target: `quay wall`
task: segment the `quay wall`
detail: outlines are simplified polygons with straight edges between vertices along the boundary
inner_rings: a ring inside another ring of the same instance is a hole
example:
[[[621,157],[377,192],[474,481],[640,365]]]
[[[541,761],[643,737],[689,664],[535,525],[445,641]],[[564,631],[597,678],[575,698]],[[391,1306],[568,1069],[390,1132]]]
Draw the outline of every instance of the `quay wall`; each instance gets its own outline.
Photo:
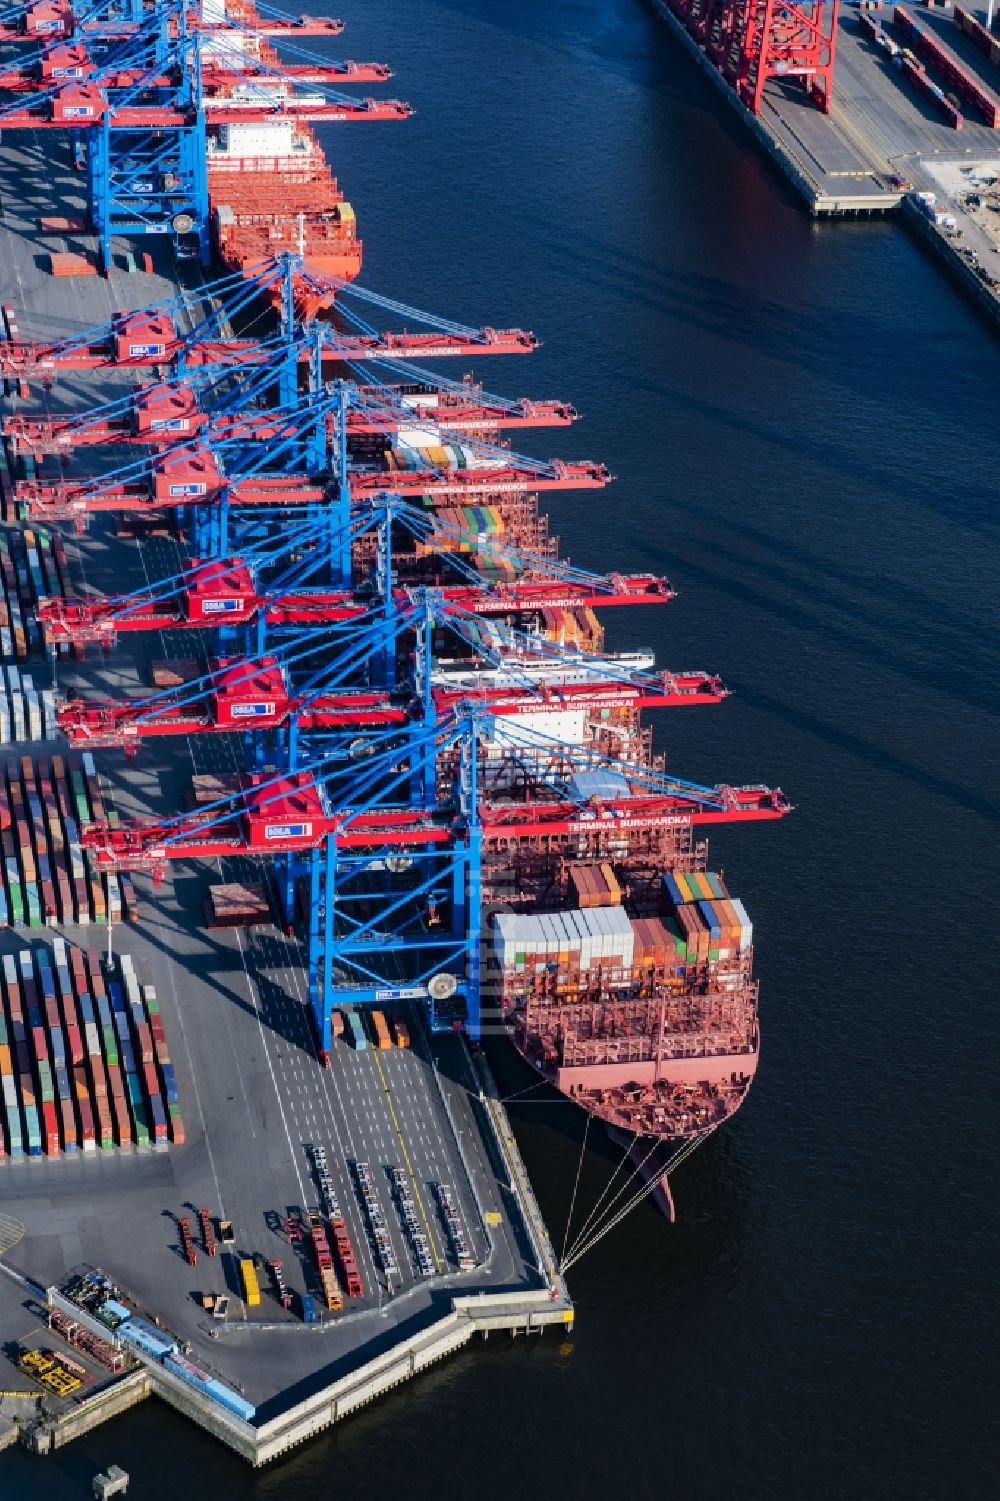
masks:
[[[903,221],[916,237],[942,265],[952,278],[996,327],[1000,327],[1000,297],[995,290],[985,284],[961,255],[955,240],[934,225],[912,200],[906,199],[903,206]]]
[[[141,1369],[129,1373],[56,1419],[46,1419],[21,1427],[21,1437],[24,1444],[38,1454],[46,1454],[62,1447],[138,1404],[150,1395],[151,1385],[147,1371]]]
[[[451,1311],[435,1324],[366,1363],[259,1428],[244,1422],[204,1397],[167,1369],[149,1363],[147,1371],[151,1391],[218,1439],[255,1467],[267,1464],[470,1342],[474,1334],[502,1330],[512,1334],[540,1332],[549,1324],[564,1326],[572,1321],[572,1311],[544,1291],[454,1299]]]
[[[869,198],[858,195],[856,191],[842,196],[822,192],[811,178],[805,164],[798,160],[789,144],[778,140],[768,128],[766,122],[751,112],[669,7],[667,0],[647,0],[658,16],[668,23],[674,34],[698,64],[720,94],[738,114],[741,120],[778,168],[812,217],[822,217],[856,214],[884,213],[897,207],[901,196],[882,192]]]

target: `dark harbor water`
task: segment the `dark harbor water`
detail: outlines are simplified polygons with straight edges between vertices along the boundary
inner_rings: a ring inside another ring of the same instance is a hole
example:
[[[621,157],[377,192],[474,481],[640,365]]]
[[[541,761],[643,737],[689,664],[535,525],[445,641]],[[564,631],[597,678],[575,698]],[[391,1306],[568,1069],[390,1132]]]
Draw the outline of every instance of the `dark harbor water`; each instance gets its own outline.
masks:
[[[585,566],[665,571],[681,594],[669,607],[612,621],[613,644],[651,643],[662,666],[719,670],[736,693],[723,707],[665,714],[658,730],[673,770],[699,780],[781,784],[798,808],[784,823],[715,834],[712,850],[755,920],[765,1048],[758,1083],[740,1116],[677,1172],[678,1225],[643,1207],[575,1268],[576,1337],[478,1346],[259,1476],[155,1402],[45,1462],[11,1451],[0,1464],[1,1501],[82,1497],[96,1467],[115,1461],[131,1471],[133,1501],[165,1501],[182,1493],[281,1501],[312,1495],[487,1501],[523,1497],[935,1499],[985,1494],[997,1466],[995,1125],[1000,1018],[994,913],[1000,881],[997,852],[999,344],[900,227],[810,223],[643,0],[343,0],[348,30],[331,53],[388,60],[418,113],[408,125],[328,129],[325,144],[364,231],[367,285],[467,322],[534,328],[545,346],[532,360],[483,363],[486,384],[509,393],[572,399],[586,419],[567,434],[523,434],[527,450],[604,459],[619,479],[603,496],[552,496],[549,509],[566,553]],[[557,1243],[561,1243],[583,1122],[569,1105],[514,1104],[517,1132]],[[580,1194],[589,1205],[617,1159],[595,1131]],[[519,1064],[496,1057],[507,1090],[531,1083]]]

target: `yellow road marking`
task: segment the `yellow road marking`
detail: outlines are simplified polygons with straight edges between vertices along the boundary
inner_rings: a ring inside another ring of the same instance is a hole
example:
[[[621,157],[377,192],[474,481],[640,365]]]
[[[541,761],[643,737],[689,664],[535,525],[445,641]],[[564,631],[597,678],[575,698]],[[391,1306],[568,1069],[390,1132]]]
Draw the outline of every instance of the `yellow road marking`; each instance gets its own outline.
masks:
[[[438,1251],[437,1243],[427,1216],[419,1186],[395,1110],[390,1087],[379,1057],[379,1051],[376,1047],[371,1054],[378,1070],[395,1132],[398,1138],[420,1212],[434,1257],[436,1268],[439,1273],[444,1270]]]
[[[0,1255],[4,1255],[15,1246],[22,1238],[25,1232],[25,1227],[22,1222],[12,1216],[0,1214]]]

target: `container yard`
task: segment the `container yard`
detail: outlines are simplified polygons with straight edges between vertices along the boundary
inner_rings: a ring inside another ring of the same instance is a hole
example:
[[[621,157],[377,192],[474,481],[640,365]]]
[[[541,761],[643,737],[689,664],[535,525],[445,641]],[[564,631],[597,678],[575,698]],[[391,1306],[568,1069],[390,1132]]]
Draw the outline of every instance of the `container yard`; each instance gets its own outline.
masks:
[[[478,365],[533,352],[528,329],[466,326],[363,285],[359,228],[311,124],[404,123],[409,104],[342,89],[386,85],[386,64],[336,62],[325,50],[340,24],[231,0],[137,3],[123,16],[40,0],[0,17],[5,296],[1,344],[6,660],[0,738],[13,747],[0,790],[6,900],[0,1049],[5,1197],[24,1228],[12,1259],[48,1312],[108,1345],[137,1388],[155,1393],[259,1465],[480,1334],[572,1325],[567,1259],[555,1258],[479,1041],[512,1046],[559,1094],[666,1165],[694,1150],[738,1109],[755,1075],[759,1046],[751,916],[709,865],[708,826],[779,821],[791,804],[766,783],[699,783],[670,769],[642,711],[719,707],[728,691],[715,671],[663,666],[646,649],[609,650],[602,611],[663,608],[674,592],[658,574],[604,574],[564,557],[538,500],[545,491],[602,491],[612,477],[599,461],[537,458],[521,452],[522,430],[569,426],[577,414],[565,400],[493,395]],[[45,1368],[73,1401],[64,1358]],[[636,1167],[630,1205],[656,1188]]]

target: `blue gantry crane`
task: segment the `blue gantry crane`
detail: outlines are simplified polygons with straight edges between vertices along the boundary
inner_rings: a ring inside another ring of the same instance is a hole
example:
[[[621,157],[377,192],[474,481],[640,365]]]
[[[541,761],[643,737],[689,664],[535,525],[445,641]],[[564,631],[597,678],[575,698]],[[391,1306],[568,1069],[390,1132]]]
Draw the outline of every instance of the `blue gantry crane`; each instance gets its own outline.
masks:
[[[392,75],[383,64],[332,63],[297,46],[286,47],[297,60],[286,64],[257,55],[245,45],[247,37],[276,35],[275,31],[242,22],[243,44],[238,45],[222,21],[209,22],[186,0],[160,0],[152,9],[127,4],[113,21],[102,6],[85,11],[72,32],[52,31],[53,39],[0,70],[0,88],[17,91],[15,98],[0,106],[0,130],[49,127],[69,130],[74,160],[87,171],[89,213],[103,271],[110,270],[113,238],[170,234],[180,253],[210,263],[209,140],[233,123],[283,119],[322,121],[407,118],[409,108],[397,100],[353,100],[339,91],[343,84],[382,82]]]

